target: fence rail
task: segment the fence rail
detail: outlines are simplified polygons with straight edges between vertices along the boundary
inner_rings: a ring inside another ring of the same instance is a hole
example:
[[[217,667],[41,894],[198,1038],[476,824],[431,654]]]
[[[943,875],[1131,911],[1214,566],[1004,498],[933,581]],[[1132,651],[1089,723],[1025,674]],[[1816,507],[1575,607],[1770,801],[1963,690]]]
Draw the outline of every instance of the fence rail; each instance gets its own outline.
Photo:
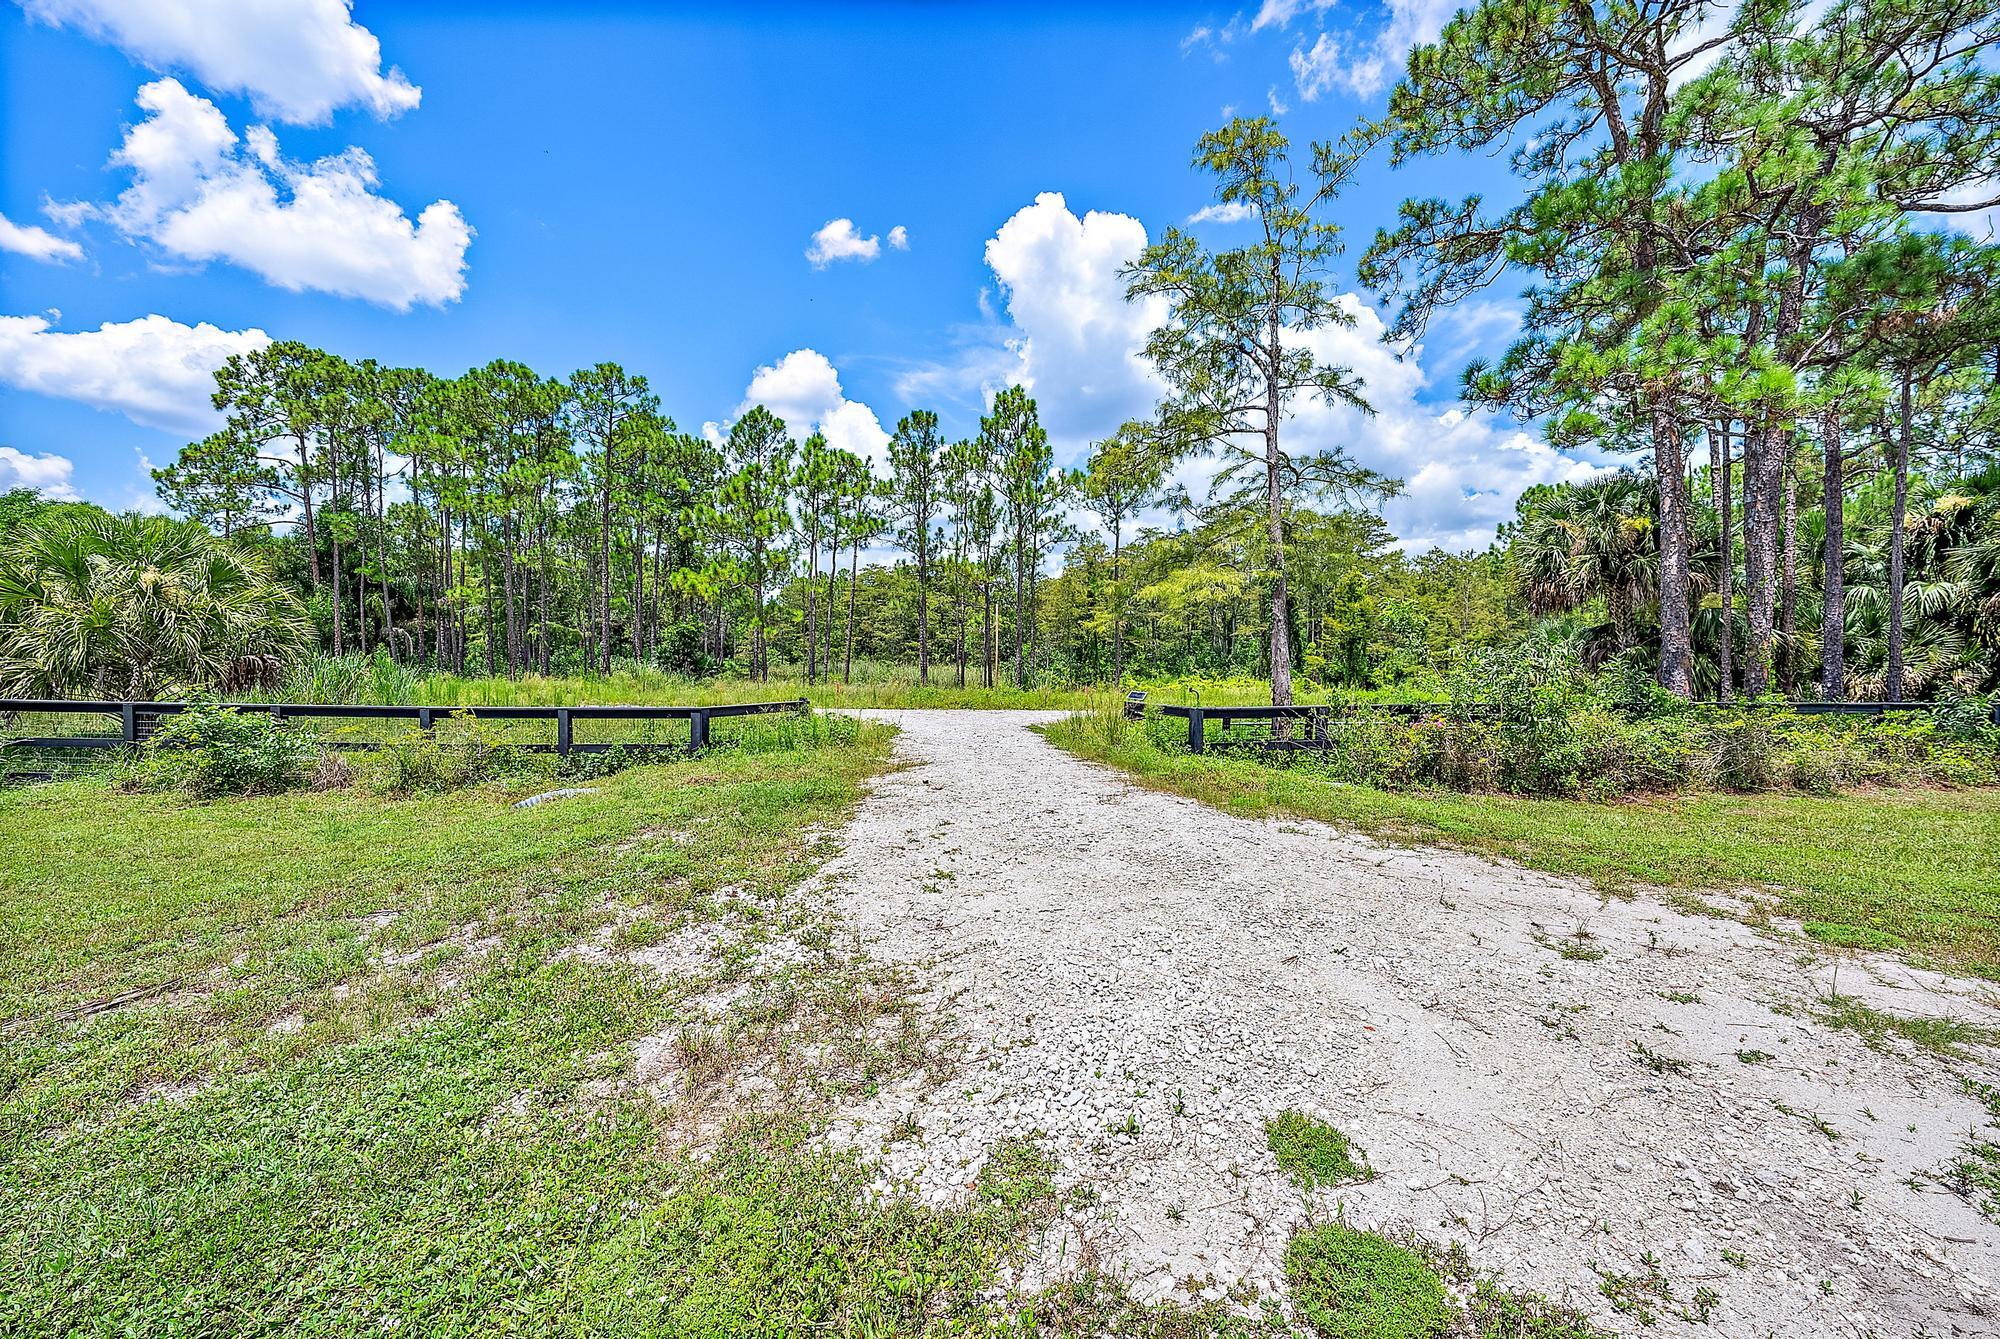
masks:
[[[462,716],[476,720],[549,721],[555,725],[555,742],[512,745],[525,750],[560,754],[606,752],[616,749],[655,750],[678,748],[674,743],[579,743],[574,738],[574,725],[581,721],[688,721],[688,752],[698,751],[709,743],[711,722],[722,719],[810,710],[807,698],[776,701],[705,706],[584,705],[563,707],[509,706],[430,706],[268,703],[218,703],[231,710],[268,713],[273,719],[407,720],[430,732],[441,719]],[[118,735],[14,737],[0,736],[0,748],[42,749],[131,747],[143,742],[160,719],[190,709],[188,702],[99,701],[0,699],[0,717],[25,713],[119,716],[120,728]],[[322,741],[334,747],[364,749],[380,746],[371,740]]]
[[[1274,742],[1293,748],[1325,747],[1328,737],[1328,725],[1334,713],[1371,711],[1414,718],[1457,711],[1490,712],[1497,710],[1495,704],[1469,703],[1360,702],[1356,703],[1280,706],[1222,706],[1210,707],[1167,705],[1156,708],[1162,716],[1187,718],[1189,751],[1206,752],[1206,730],[1211,725],[1224,730],[1237,721],[1275,723],[1282,720],[1307,723],[1307,738]],[[1790,712],[1807,715],[1827,714],[1881,716],[1896,712],[1931,710],[1934,704],[1925,702],[1803,701],[1747,701],[1736,703],[1699,703],[1695,705],[1721,710]],[[1993,708],[1995,725],[2000,725],[2000,699]]]

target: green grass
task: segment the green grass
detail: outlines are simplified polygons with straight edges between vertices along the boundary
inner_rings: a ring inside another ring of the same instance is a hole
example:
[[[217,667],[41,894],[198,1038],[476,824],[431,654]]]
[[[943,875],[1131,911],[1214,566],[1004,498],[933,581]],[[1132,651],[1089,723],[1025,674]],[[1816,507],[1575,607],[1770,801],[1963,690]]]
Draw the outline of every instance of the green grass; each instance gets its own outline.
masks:
[[[1108,713],[1077,716],[1048,727],[1048,737],[1063,748],[1125,770],[1146,785],[1192,797],[1245,816],[1292,815],[1324,820],[1398,842],[1444,845],[1586,879],[1614,892],[1650,886],[1688,891],[1753,889],[1780,914],[1808,922],[1821,939],[1898,949],[1915,960],[1956,971],[2000,979],[2000,789],[1891,791],[1838,795],[1696,793],[1611,804],[1451,793],[1396,793],[1334,782],[1251,760],[1164,750]]]
[[[1301,1189],[1336,1186],[1370,1178],[1372,1174],[1361,1150],[1336,1128],[1301,1112],[1287,1109],[1266,1121],[1266,1141],[1279,1166]]]
[[[1985,1107],[1989,1117],[1984,1127],[1969,1138],[1961,1154],[1946,1171],[1945,1181],[1952,1189],[1970,1202],[1990,1221],[2000,1224],[2000,1087],[1967,1078],[1965,1084],[1967,1092]]]
[[[1892,1036],[1945,1057],[1963,1058],[1966,1046],[1990,1046],[2000,1043],[2000,1031],[1950,1017],[1897,1014],[1874,1007],[1855,997],[1834,992],[1821,999],[1813,1014],[1820,1023],[1854,1032],[1871,1046],[1884,1047]]]
[[[1285,1253],[1285,1270],[1298,1315],[1323,1339],[1440,1339],[1456,1318],[1442,1278],[1421,1255],[1375,1235],[1333,1223],[1295,1234]]]

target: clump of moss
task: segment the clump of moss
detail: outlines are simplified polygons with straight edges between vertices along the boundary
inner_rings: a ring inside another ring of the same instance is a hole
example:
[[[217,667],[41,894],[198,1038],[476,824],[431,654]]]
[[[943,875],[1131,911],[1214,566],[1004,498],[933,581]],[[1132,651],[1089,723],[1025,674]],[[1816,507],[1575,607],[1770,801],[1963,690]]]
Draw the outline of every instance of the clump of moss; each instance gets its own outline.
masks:
[[[1323,1339],[1435,1339],[1446,1334],[1456,1318],[1443,1279],[1419,1254],[1371,1233],[1332,1224],[1297,1234],[1286,1249],[1285,1269],[1297,1315]]]
[[[1373,1173],[1365,1161],[1365,1154],[1348,1137],[1330,1125],[1296,1110],[1287,1109],[1266,1121],[1267,1143],[1282,1170],[1302,1189],[1337,1185],[1370,1179]]]

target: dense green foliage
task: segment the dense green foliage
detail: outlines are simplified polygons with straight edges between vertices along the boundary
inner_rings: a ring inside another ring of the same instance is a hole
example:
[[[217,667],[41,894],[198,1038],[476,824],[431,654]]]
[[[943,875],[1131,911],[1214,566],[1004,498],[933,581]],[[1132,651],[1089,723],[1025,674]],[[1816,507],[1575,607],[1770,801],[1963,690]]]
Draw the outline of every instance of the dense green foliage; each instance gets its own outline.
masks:
[[[267,713],[238,711],[199,701],[186,710],[164,718],[122,776],[128,785],[137,790],[178,791],[201,800],[226,795],[254,795],[275,793],[306,784],[320,751],[305,727],[275,721]]]
[[[1796,715],[1775,704],[1753,709],[1719,709],[1660,692],[1628,665],[1620,673],[1588,674],[1571,654],[1494,652],[1471,658],[1443,677],[1443,697],[1433,710],[1400,715],[1359,703],[1330,715],[1325,749],[1279,755],[1286,766],[1344,782],[1396,790],[1427,789],[1606,799],[1649,792],[1701,789],[1752,791],[1783,789],[1825,794],[1866,785],[1993,785],[2000,782],[2000,733],[1983,698],[1958,707],[1872,717]],[[1259,726],[1205,732],[1209,748],[1258,747],[1269,737]],[[1186,748],[1185,722],[1159,716],[1148,720],[1148,731],[1159,748]]]
[[[226,682],[251,657],[291,655],[303,647],[307,633],[303,611],[290,592],[272,580],[259,556],[218,538],[196,524],[159,518],[115,518],[96,510],[64,507],[37,514],[0,541],[0,697],[147,697]]]

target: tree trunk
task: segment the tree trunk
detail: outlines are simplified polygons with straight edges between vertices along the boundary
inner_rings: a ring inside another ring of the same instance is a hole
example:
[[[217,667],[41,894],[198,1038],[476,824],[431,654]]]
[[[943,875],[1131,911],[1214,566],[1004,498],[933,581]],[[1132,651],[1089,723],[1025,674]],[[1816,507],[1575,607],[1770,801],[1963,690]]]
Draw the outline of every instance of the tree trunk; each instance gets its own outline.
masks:
[[[851,561],[846,621],[843,672],[843,684],[850,683],[855,641],[855,617],[858,576],[860,535],[858,529],[854,537]]]
[[[816,680],[818,664],[818,629],[816,620],[818,587],[817,582],[817,563],[819,547],[818,530],[816,526],[810,531],[809,548],[809,567],[804,618],[805,666],[807,686],[813,685]]]
[[[631,643],[635,662],[643,662],[645,658],[645,583],[646,549],[644,541],[644,523],[635,507],[635,520],[633,534],[633,597],[631,609]]]
[[[1888,619],[1885,700],[1896,703],[1903,700],[1905,669],[1904,663],[1905,635],[1903,602],[1905,582],[1905,524],[1908,495],[1908,473],[1912,428],[1912,376],[1907,370],[1901,377],[1897,432],[1892,452],[1894,479],[1889,560],[1887,612]]]
[[[1691,621],[1689,605],[1689,545],[1686,459],[1680,424],[1668,408],[1655,410],[1653,428],[1656,473],[1660,496],[1661,526],[1658,604],[1661,627],[1660,681],[1667,690],[1682,697],[1691,696],[1693,662]]]
[[[1719,683],[1718,699],[1725,702],[1732,701],[1735,694],[1733,655],[1733,496],[1731,484],[1731,448],[1728,419],[1720,421],[1711,437],[1711,487],[1714,505],[1719,517],[1719,557],[1717,575],[1717,591],[1720,603],[1720,625],[1717,641]]]
[[[1122,554],[1122,524],[1114,523],[1113,528],[1112,604],[1114,688],[1123,688],[1123,670],[1122,653],[1123,649]]]
[[[1281,462],[1278,449],[1278,389],[1275,377],[1267,381],[1266,472],[1267,536],[1272,574],[1269,609],[1269,652],[1272,704],[1279,707],[1293,704],[1288,623],[1288,591],[1283,532]],[[1284,720],[1274,722],[1273,736],[1284,738]]]
[[[599,567],[601,610],[602,615],[600,661],[601,672],[609,674],[611,662],[611,619],[612,615],[611,592],[610,532],[613,482],[613,439],[611,427],[607,424],[604,435],[602,461],[604,476],[601,502]]]
[[[1844,467],[1840,413],[1837,409],[1826,411],[1821,426],[1823,453],[1822,503],[1825,525],[1822,562],[1824,566],[1821,632],[1821,664],[1820,693],[1823,700],[1838,701],[1845,697],[1844,496]]]
[[[1027,667],[1024,652],[1025,628],[1024,611],[1026,575],[1026,539],[1023,527],[1017,523],[1015,537],[1014,659],[1017,689],[1025,690],[1027,686]]]
[[[917,564],[919,642],[919,685],[928,685],[929,681],[928,562],[927,557],[920,553]]]
[[[1747,697],[1761,697],[1770,691],[1776,624],[1779,529],[1778,505],[1787,432],[1762,423],[1746,435],[1744,469],[1744,525],[1748,639],[1744,669],[1744,690]]]
[[[317,530],[307,442],[303,433],[296,437],[299,489],[302,503],[310,579],[315,591],[322,585],[322,575],[317,546]]]
[[[1782,668],[1781,689],[1788,698],[1796,695],[1796,614],[1798,535],[1797,482],[1795,469],[1788,458],[1784,472],[1781,514],[1782,544],[1780,583],[1778,652]]]

